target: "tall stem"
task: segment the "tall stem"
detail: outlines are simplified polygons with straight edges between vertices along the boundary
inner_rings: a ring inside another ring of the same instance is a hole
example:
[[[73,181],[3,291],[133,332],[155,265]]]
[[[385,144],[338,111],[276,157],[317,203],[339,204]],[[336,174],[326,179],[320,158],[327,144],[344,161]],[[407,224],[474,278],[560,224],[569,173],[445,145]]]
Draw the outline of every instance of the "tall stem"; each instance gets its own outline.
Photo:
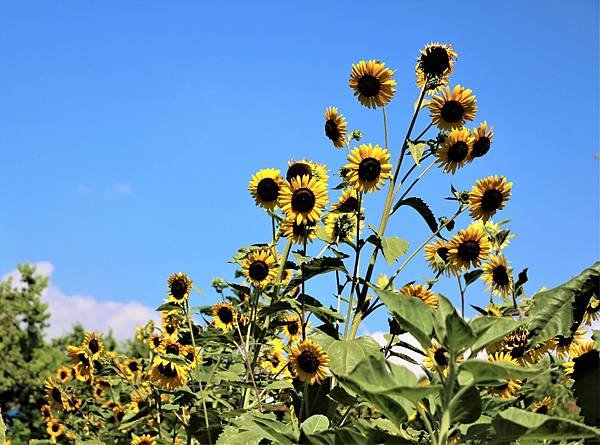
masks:
[[[347,339],[348,330],[352,314],[354,293],[358,289],[359,271],[359,264],[361,248],[359,244],[360,242],[360,222],[362,202],[362,192],[358,192],[358,203],[356,217],[356,225],[357,229],[356,232],[355,255],[355,259],[352,278],[352,282],[347,311],[344,327],[344,338]]]

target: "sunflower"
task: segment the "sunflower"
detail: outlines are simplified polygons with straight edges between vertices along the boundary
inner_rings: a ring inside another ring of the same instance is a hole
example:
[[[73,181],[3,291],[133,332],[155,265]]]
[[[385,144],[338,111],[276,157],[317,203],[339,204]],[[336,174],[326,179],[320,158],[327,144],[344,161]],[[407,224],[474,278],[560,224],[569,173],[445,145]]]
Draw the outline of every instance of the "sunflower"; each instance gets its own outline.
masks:
[[[141,410],[149,406],[147,394],[144,393],[139,390],[134,390],[131,395],[131,399],[130,406],[133,412],[137,414]]]
[[[166,338],[166,337],[177,338],[179,333],[179,327],[182,321],[181,317],[177,311],[161,311],[162,327],[163,337]]]
[[[45,385],[45,390],[48,402],[52,410],[60,411],[66,408],[67,398],[60,386],[50,377],[46,380]]]
[[[584,312],[583,319],[585,324],[591,326],[594,321],[600,319],[600,299],[596,298],[597,297],[592,297],[589,302]]]
[[[359,193],[356,189],[352,188],[347,188],[338,199],[339,202],[332,205],[332,212],[343,213],[351,213],[356,214],[359,210]]]
[[[528,342],[530,334],[527,329],[520,327],[504,337],[501,343],[501,349],[509,353],[511,357],[521,365],[528,363],[532,364],[537,363],[543,354],[547,351],[549,346],[547,343],[543,343],[528,347]]]
[[[149,337],[147,342],[149,347],[152,352],[154,352],[158,351],[162,344],[162,339],[161,335],[155,334],[154,334]]]
[[[56,372],[55,374],[56,378],[59,382],[63,384],[67,382],[71,379],[73,374],[72,373],[71,369],[68,367],[60,367]]]
[[[171,389],[184,385],[187,381],[187,372],[184,367],[176,363],[172,363],[167,360],[157,357],[155,359],[150,371],[150,379],[161,387]]]
[[[56,443],[57,438],[61,435],[62,435],[64,430],[64,426],[61,424],[59,420],[55,418],[51,418],[47,423],[47,427],[46,432],[50,435],[50,439],[52,443]]]
[[[127,359],[124,364],[123,368],[125,373],[129,378],[134,379],[141,373],[143,368],[142,365],[139,360],[135,359]]]
[[[338,213],[330,212],[324,220],[326,234],[333,244],[337,244],[346,241],[351,242],[357,235],[357,217],[355,214],[345,213]],[[360,227],[362,228],[364,222],[360,221]]]
[[[493,127],[488,129],[486,120],[478,127],[473,130],[473,145],[471,153],[470,162],[475,158],[484,156],[489,151],[494,133],[493,132]]]
[[[483,265],[483,270],[482,279],[487,285],[487,291],[491,290],[493,294],[505,297],[509,296],[513,289],[513,279],[512,270],[508,265],[506,258],[503,254],[495,255],[491,254],[488,262]]]
[[[53,417],[52,415],[51,408],[49,404],[45,404],[41,406],[40,410],[40,414],[43,420],[49,420]]]
[[[305,160],[295,161],[293,160],[288,162],[288,168],[286,174],[286,179],[290,184],[293,178],[305,176],[308,176],[311,180],[313,177],[327,185],[328,175],[327,169],[325,165],[314,162],[313,161]]]
[[[280,174],[280,170],[271,168],[259,170],[250,180],[248,190],[249,190],[257,205],[269,210],[274,210],[278,204],[278,200],[284,181]]]
[[[454,63],[458,56],[451,44],[431,43],[421,50],[415,68],[417,81],[415,82],[419,88],[424,87],[428,79],[435,81],[438,86],[433,91],[448,83],[448,78],[452,73],[454,67]]]
[[[110,386],[111,385],[106,382],[98,382],[100,383],[96,384],[92,391],[94,398],[99,399],[101,399],[105,397],[108,388],[109,390]]]
[[[91,359],[96,359],[100,356],[104,349],[104,346],[100,336],[103,334],[92,332],[86,332],[82,346],[87,348],[91,354]]]
[[[360,103],[364,106],[371,108],[381,107],[386,105],[394,96],[396,82],[392,77],[395,72],[385,66],[383,62],[372,60],[367,61],[361,60],[357,64],[353,64],[349,85],[354,91],[354,96],[357,96]]]
[[[285,316],[283,320],[283,333],[290,343],[299,341],[302,335],[302,324],[300,318],[296,313],[292,313]],[[304,328],[306,334],[309,330],[309,326],[308,322]]]
[[[491,303],[486,307],[487,315],[490,316],[497,318],[501,318],[503,315],[500,309],[492,303]]]
[[[67,401],[66,411],[69,412],[73,412],[76,410],[80,409],[83,404],[83,400],[81,399],[68,398]]]
[[[425,246],[425,258],[428,262],[431,269],[437,273],[442,273],[448,276],[458,276],[461,270],[449,261],[449,243],[445,240],[439,239],[432,243]]]
[[[457,84],[452,91],[448,87],[439,95],[432,97],[431,102],[429,105],[433,124],[444,130],[450,130],[462,127],[466,120],[472,121],[475,117],[477,109],[475,97],[470,89],[466,89]]]
[[[118,405],[117,405],[113,407],[112,411],[115,421],[120,423],[125,415],[125,411],[122,406]]]
[[[469,158],[470,152],[472,148],[472,138],[468,129],[464,128],[457,128],[452,130],[449,136],[445,140],[440,149],[435,152],[436,159],[436,163],[439,163],[445,173],[455,174],[456,170],[463,167]]]
[[[290,363],[295,375],[302,381],[311,384],[321,382],[326,376],[327,371],[329,367],[329,359],[323,350],[321,346],[315,343],[311,340],[307,339],[291,347]]]
[[[266,370],[269,374],[273,375],[277,375],[284,371],[287,365],[287,360],[285,356],[281,350],[275,349],[268,353],[266,359],[260,362],[261,367]]]
[[[546,395],[541,401],[539,401],[532,405],[531,410],[532,412],[540,414],[549,415],[551,414],[553,407],[553,399]]]
[[[486,221],[496,213],[496,211],[503,209],[506,203],[510,198],[512,183],[508,182],[505,177],[491,176],[483,179],[477,180],[476,185],[472,187],[469,197],[469,207],[472,218]]]
[[[598,368],[600,360],[600,353],[595,348],[595,343],[593,340],[589,340],[581,344],[576,344],[571,349],[571,361],[563,364],[565,368],[565,373],[576,380],[581,376],[586,374],[590,370]]]
[[[326,183],[320,181],[314,177],[310,178],[306,175],[301,177],[299,176],[291,179],[290,183],[285,186],[282,191],[280,204],[283,211],[288,219],[293,220],[298,224],[314,224],[319,220],[322,210],[328,202]]]
[[[244,275],[255,287],[262,288],[274,282],[277,278],[277,263],[272,251],[268,249],[255,251],[249,254],[243,266],[242,271]]]
[[[587,336],[587,332],[583,329],[576,329],[569,337],[565,337],[561,335],[556,336],[554,339],[553,345],[556,351],[557,357],[564,359],[574,350],[575,346],[580,345],[584,345],[588,340]]]
[[[346,142],[347,124],[345,117],[341,114],[338,114],[338,111],[336,107],[328,107],[325,112],[325,135],[332,141],[334,146],[338,148],[343,148]]]
[[[285,219],[280,228],[281,235],[297,244],[303,244],[307,242],[311,242],[317,235],[316,230],[316,226],[314,223],[308,224],[297,224],[295,220],[291,220]]]
[[[226,332],[233,330],[236,324],[237,320],[237,313],[232,304],[226,303],[218,303],[212,306],[212,311],[213,321],[216,327]]]
[[[428,289],[422,285],[416,285],[412,284],[407,286],[406,286],[400,290],[400,293],[406,296],[415,297],[420,299],[434,310],[437,310],[439,306],[439,301],[437,297]]]
[[[143,434],[142,436],[137,436],[131,441],[130,445],[156,445],[156,442],[153,437],[147,434]]]
[[[466,228],[460,231],[452,239],[449,244],[449,251],[448,253],[450,261],[455,267],[467,269],[472,265],[474,267],[480,267],[481,261],[488,258],[491,245],[488,239],[485,235],[480,225],[472,224]]]
[[[168,296],[168,301],[178,304],[182,304],[188,300],[190,293],[192,289],[192,282],[188,276],[188,275],[181,272],[173,274],[169,276],[167,283],[169,287]]]
[[[386,180],[390,178],[392,166],[389,162],[390,156],[388,150],[377,145],[373,146],[370,144],[362,144],[358,147],[355,147],[348,156],[348,164],[344,167],[347,171],[346,178],[351,185],[359,192],[372,192],[376,189],[379,190]]]
[[[497,395],[503,398],[512,398],[521,387],[521,380],[509,378],[503,383],[497,386],[489,387],[487,390],[489,394]],[[488,355],[488,361],[494,363],[498,362],[512,364],[510,365],[519,366],[519,362],[512,357],[509,353],[503,352],[498,352]]]
[[[181,354],[185,359],[188,362],[187,367],[189,369],[194,369],[202,359],[202,357],[200,353],[199,348],[196,347],[195,349],[193,345],[186,345],[181,347]]]
[[[446,377],[448,373],[449,363],[449,353],[447,349],[441,344],[435,340],[432,341],[432,347],[427,349],[427,356],[423,359],[423,363],[426,367],[432,371],[440,371]],[[457,362],[462,362],[464,358],[463,358],[462,354],[457,357]]]

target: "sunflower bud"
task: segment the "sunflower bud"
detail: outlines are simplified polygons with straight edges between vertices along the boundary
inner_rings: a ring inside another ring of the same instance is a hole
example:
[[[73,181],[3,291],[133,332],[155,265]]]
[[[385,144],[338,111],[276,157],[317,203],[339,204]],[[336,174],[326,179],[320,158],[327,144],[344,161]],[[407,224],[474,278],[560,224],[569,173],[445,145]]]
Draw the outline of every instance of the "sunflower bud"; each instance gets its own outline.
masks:
[[[351,135],[350,140],[354,140],[359,141],[361,140],[363,136],[361,131],[357,129],[356,129],[352,131]]]

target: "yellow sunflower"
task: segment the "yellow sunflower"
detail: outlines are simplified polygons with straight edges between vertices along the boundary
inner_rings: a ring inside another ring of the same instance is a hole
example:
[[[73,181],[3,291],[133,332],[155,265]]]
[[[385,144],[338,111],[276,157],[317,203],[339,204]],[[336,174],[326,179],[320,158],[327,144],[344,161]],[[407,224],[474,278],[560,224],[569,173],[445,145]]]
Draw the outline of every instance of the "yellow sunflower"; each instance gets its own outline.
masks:
[[[226,332],[234,329],[237,321],[237,313],[232,304],[226,303],[218,303],[212,306],[212,311],[213,321],[216,327]]]
[[[501,318],[503,315],[500,309],[492,303],[491,303],[486,307],[487,315],[490,316],[497,318]]]
[[[472,224],[466,228],[460,231],[451,240],[449,246],[449,258],[451,263],[456,267],[467,269],[472,266],[479,267],[482,261],[488,258],[491,246],[488,239],[480,225]]]
[[[595,343],[593,340],[589,340],[581,344],[577,344],[573,345],[570,351],[571,353],[571,361],[563,363],[565,369],[565,373],[575,380],[582,374],[586,374],[591,369],[597,368],[600,358],[600,354],[595,348]]]
[[[345,117],[340,112],[339,115],[336,107],[328,107],[325,112],[325,134],[332,142],[335,147],[339,148],[343,148],[346,142],[347,124]]]
[[[539,401],[532,405],[531,410],[532,412],[540,414],[549,415],[552,413],[553,405],[553,399],[546,395],[541,401]]]
[[[464,128],[457,128],[452,130],[449,136],[448,135],[440,148],[435,154],[437,163],[442,167],[444,172],[454,174],[456,170],[463,167],[467,161],[472,147],[472,138],[468,129]]]
[[[82,346],[87,348],[91,354],[91,359],[96,359],[103,353],[104,347],[101,337],[102,333],[90,332],[86,332],[84,340]]]
[[[56,443],[57,438],[62,435],[64,430],[64,427],[57,418],[51,418],[47,423],[47,427],[46,432],[50,435],[50,439],[52,443]]]
[[[60,367],[56,372],[55,374],[56,378],[59,382],[63,384],[71,380],[73,374],[72,373],[71,368],[67,367]]]
[[[295,375],[302,381],[310,384],[319,383],[325,378],[329,367],[329,359],[323,350],[321,346],[315,343],[311,340],[307,339],[298,344],[293,345],[291,349],[290,362]]]
[[[40,414],[43,420],[49,420],[53,417],[52,415],[51,408],[49,404],[45,404],[41,406],[40,410]]]
[[[486,120],[481,125],[473,130],[473,145],[471,153],[470,162],[475,158],[484,156],[490,149],[494,133],[493,132],[493,127],[488,129]]]
[[[351,242],[357,235],[357,218],[356,214],[344,213],[338,213],[330,212],[324,220],[326,234],[333,244],[337,244],[346,241]],[[364,224],[361,220],[360,227],[362,228]]]
[[[188,300],[190,293],[192,289],[192,282],[188,276],[189,275],[180,272],[170,275],[167,282],[169,287],[168,296],[168,301],[178,304],[181,304]]]
[[[435,340],[433,340],[432,347],[427,349],[427,356],[423,360],[423,364],[429,369],[434,372],[439,371],[445,376],[447,376],[449,367],[449,358],[450,358],[448,350],[441,344]],[[462,354],[457,357],[457,362],[461,363],[464,359]]]
[[[69,412],[73,412],[79,409],[80,409],[83,404],[83,400],[82,399],[78,399],[68,398],[67,401],[66,411]]]
[[[359,209],[359,193],[356,189],[352,188],[347,188],[338,199],[338,203],[332,204],[332,211],[339,213],[351,213],[356,214]]]
[[[285,356],[281,350],[275,349],[268,353],[266,359],[260,362],[261,367],[266,370],[269,374],[273,375],[277,375],[283,372],[287,365],[287,360]]]
[[[185,345],[187,346],[182,346],[181,350],[181,354],[185,359],[188,363],[188,369],[193,369],[201,362],[202,358],[200,353],[199,348],[196,347],[195,349],[193,345]]]
[[[487,285],[487,290],[492,292],[495,295],[506,297],[510,295],[513,289],[513,279],[512,270],[508,265],[506,258],[503,254],[495,255],[491,254],[488,262],[483,265],[483,271],[482,278]]]
[[[297,244],[303,244],[306,242],[311,242],[316,236],[316,224],[313,223],[309,224],[297,224],[295,220],[286,219],[282,223],[280,229],[281,235]]]
[[[48,402],[52,410],[60,411],[66,409],[67,398],[61,388],[52,378],[48,378],[45,383],[45,390]]]
[[[179,327],[183,320],[178,311],[161,311],[162,329],[163,337],[171,337],[177,339],[179,332]]]
[[[521,380],[509,378],[502,384],[488,388],[487,390],[489,394],[496,395],[505,398],[512,398],[521,387]],[[519,362],[512,357],[509,353],[503,352],[498,352],[488,355],[488,361],[495,363],[495,362],[508,363],[519,367]]]
[[[187,372],[183,366],[158,357],[156,357],[150,370],[150,379],[162,388],[173,389],[177,387],[182,386],[187,383]]]
[[[354,96],[357,96],[360,103],[364,106],[371,108],[381,107],[386,105],[393,97],[395,93],[396,82],[392,77],[395,73],[390,69],[385,67],[385,63],[375,60],[362,60],[357,63],[352,65],[352,73],[349,81],[349,85],[354,91]]]
[[[285,213],[287,219],[294,220],[298,225],[318,222],[322,210],[326,205],[328,200],[326,184],[314,177],[310,178],[307,175],[294,177],[290,181],[282,190],[280,203],[282,211]]]
[[[137,436],[133,438],[130,444],[131,445],[156,445],[156,442],[153,437],[147,434],[143,434],[142,436]]]
[[[273,210],[277,207],[280,194],[284,181],[280,174],[280,170],[271,168],[259,170],[251,179],[248,188],[257,205],[266,209]]]
[[[286,315],[283,319],[283,333],[290,343],[299,341],[302,335],[302,324],[300,318],[296,313]],[[308,322],[305,328],[305,332],[308,334],[310,325]]]
[[[439,239],[432,243],[426,245],[425,250],[425,258],[428,262],[431,269],[438,273],[442,273],[449,276],[458,276],[461,270],[449,261],[449,245],[448,241]]]
[[[439,87],[448,84],[448,78],[452,73],[454,67],[454,63],[458,56],[451,44],[435,43],[430,43],[421,50],[415,68],[417,81],[415,82],[420,89],[425,85],[427,79],[434,80]]]
[[[136,389],[132,393],[130,397],[131,399],[130,406],[133,412],[137,413],[145,408],[149,406],[148,395],[141,391]]]
[[[406,296],[415,297],[420,299],[434,310],[437,310],[439,306],[439,301],[437,297],[428,289],[422,285],[418,285],[412,284],[407,286],[406,286],[400,290],[400,293]]]
[[[293,160],[288,162],[288,168],[286,174],[286,179],[290,184],[293,178],[307,176],[311,179],[315,178],[321,182],[327,187],[328,173],[326,166],[309,160],[303,160],[297,161]]]
[[[451,130],[457,128],[463,127],[467,120],[472,121],[475,117],[477,109],[475,97],[470,89],[466,89],[460,85],[456,85],[452,91],[448,87],[439,95],[433,96],[429,105],[433,124],[444,130]]]
[[[561,335],[556,336],[554,339],[554,346],[556,353],[559,358],[565,359],[574,349],[578,345],[583,345],[589,340],[587,336],[587,332],[583,329],[579,328],[568,337],[565,337]]]
[[[109,391],[110,385],[108,382],[101,381],[95,385],[92,392],[95,399],[103,399],[106,395],[108,389]]]
[[[112,408],[113,416],[116,422],[121,422],[123,418],[125,415],[125,410],[119,405],[115,406]]]
[[[373,146],[370,144],[362,144],[358,147],[354,148],[348,156],[348,163],[345,167],[347,170],[346,179],[357,191],[369,193],[380,189],[386,180],[390,178],[392,166],[389,162],[390,156],[388,150],[377,145]]]
[[[600,299],[596,298],[597,297],[592,297],[589,302],[584,312],[583,318],[584,324],[591,326],[593,322],[600,319]]]
[[[509,353],[511,357],[522,365],[526,363],[532,364],[537,363],[543,354],[548,350],[549,344],[547,343],[538,344],[528,348],[528,344],[530,333],[526,328],[519,327],[503,338],[501,345],[501,349]]]
[[[148,345],[151,351],[154,352],[158,351],[162,344],[162,339],[161,335],[156,334],[152,334],[148,339]]]
[[[491,176],[486,178],[477,180],[476,185],[472,187],[469,197],[469,203],[470,213],[473,219],[479,219],[486,221],[492,217],[497,211],[503,209],[510,197],[512,187],[512,183],[508,182],[505,177]]]
[[[129,378],[134,379],[142,372],[143,368],[140,360],[136,359],[132,359],[130,358],[125,361],[123,368],[125,373]]]
[[[256,287],[261,288],[273,283],[277,278],[277,271],[278,267],[276,259],[271,250],[267,249],[251,252],[244,263],[242,271],[245,277]]]

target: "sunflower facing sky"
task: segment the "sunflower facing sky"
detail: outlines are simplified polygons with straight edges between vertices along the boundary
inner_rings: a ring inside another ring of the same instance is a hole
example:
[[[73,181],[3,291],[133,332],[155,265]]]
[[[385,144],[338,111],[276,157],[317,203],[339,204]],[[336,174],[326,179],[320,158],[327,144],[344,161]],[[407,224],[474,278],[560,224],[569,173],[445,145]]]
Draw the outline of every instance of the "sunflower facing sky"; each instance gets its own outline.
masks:
[[[321,346],[315,343],[312,340],[308,339],[292,346],[289,360],[294,373],[301,381],[311,384],[318,383],[325,379],[329,366],[329,359],[323,350]]]
[[[340,113],[338,113],[337,107],[328,107],[325,112],[325,134],[332,142],[336,148],[343,148],[346,143],[347,123],[345,117]]]
[[[435,89],[448,83],[448,78],[452,73],[454,67],[454,63],[458,56],[454,50],[452,45],[440,43],[430,43],[421,50],[415,67],[416,77],[416,83],[419,88],[423,88],[428,78],[434,81],[439,85]]]
[[[415,284],[410,285],[406,286],[400,290],[400,293],[407,296],[419,298],[425,303],[433,309],[436,310],[439,305],[439,301],[437,296],[423,285]]]
[[[440,148],[435,154],[436,158],[436,163],[439,163],[445,173],[449,173],[454,174],[458,168],[463,167],[469,158],[472,147],[472,138],[468,129],[464,128],[456,128],[458,129],[453,129]]]
[[[226,332],[234,330],[237,320],[237,313],[232,304],[228,303],[218,303],[212,306],[212,311],[213,321],[216,327]]]
[[[472,224],[465,229],[459,231],[452,239],[449,245],[449,257],[452,264],[463,269],[468,269],[471,267],[479,267],[482,261],[488,258],[491,246],[488,239],[480,225]]]
[[[479,219],[486,221],[492,217],[497,211],[503,209],[510,197],[512,187],[512,183],[507,181],[506,177],[500,176],[489,176],[489,177],[477,180],[469,194],[469,208],[472,219]]]
[[[349,85],[354,91],[354,95],[358,97],[359,102],[364,106],[371,108],[381,107],[386,105],[393,97],[396,91],[396,82],[392,77],[395,72],[390,69],[385,67],[385,63],[375,60],[362,60],[357,63],[352,65],[352,70]]]
[[[242,270],[243,275],[256,287],[261,288],[273,283],[277,278],[277,263],[276,259],[273,255],[272,251],[268,249],[264,249],[250,253],[243,265]]]
[[[432,120],[434,125],[443,130],[450,130],[464,126],[465,122],[474,120],[477,109],[475,97],[470,89],[466,89],[460,85],[456,85],[452,91],[448,87],[439,95],[433,96],[429,105]]]
[[[390,156],[388,150],[377,145],[367,144],[362,144],[358,147],[354,148],[348,156],[348,164],[344,167],[348,170],[346,177],[349,183],[359,192],[372,192],[375,190],[379,190],[386,180],[390,178],[392,166],[389,162]]]
[[[248,188],[257,205],[269,210],[274,210],[278,205],[278,200],[284,181],[280,174],[280,170],[271,168],[259,170],[251,179]]]
[[[291,179],[289,184],[286,184],[282,191],[280,203],[282,211],[285,213],[287,219],[293,220],[298,224],[306,224],[318,222],[322,210],[328,202],[327,189],[326,183],[320,181],[315,177],[310,178],[306,175],[302,175]]]
[[[471,154],[471,159],[484,156],[489,150],[491,146],[493,135],[493,127],[488,129],[486,120],[481,125],[473,130],[473,146]]]
[[[188,275],[181,272],[170,275],[167,282],[169,288],[168,295],[168,301],[179,304],[183,303],[188,300],[190,293],[192,289],[192,282],[188,276]]]
[[[483,271],[482,278],[487,285],[487,290],[492,292],[495,295],[506,297],[512,293],[513,287],[513,279],[512,270],[509,266],[505,256],[501,254],[497,255],[491,254],[488,262],[483,265]]]

